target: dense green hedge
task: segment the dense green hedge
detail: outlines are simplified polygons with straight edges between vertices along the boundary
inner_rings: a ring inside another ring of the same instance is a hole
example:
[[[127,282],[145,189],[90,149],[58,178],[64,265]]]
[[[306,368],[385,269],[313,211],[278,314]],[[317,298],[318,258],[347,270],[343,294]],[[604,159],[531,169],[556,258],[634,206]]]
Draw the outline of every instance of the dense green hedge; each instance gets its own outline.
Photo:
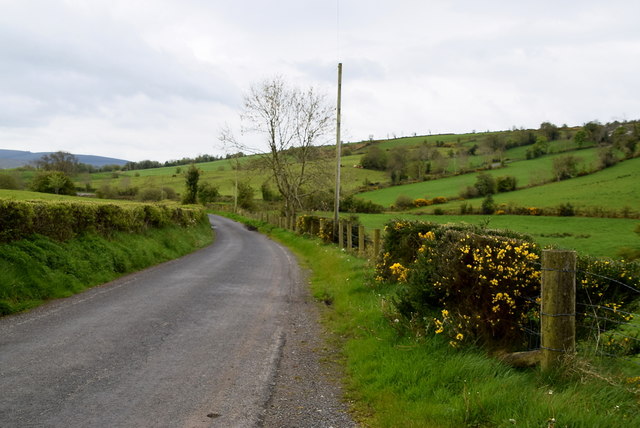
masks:
[[[9,242],[19,240],[37,234],[49,237],[59,241],[65,241],[85,233],[97,233],[104,236],[109,236],[115,232],[139,232],[152,228],[171,225],[184,226],[194,225],[206,221],[205,211],[195,207],[186,208],[178,206],[153,204],[126,204],[54,201],[21,201],[0,199],[0,242]]]
[[[26,239],[0,244],[0,316],[15,313],[37,306],[50,299],[67,297],[93,286],[110,281],[124,274],[140,270],[165,261],[179,257],[209,244],[212,240],[212,231],[209,225],[203,222],[193,227],[183,227],[170,225],[162,228],[150,228],[140,233],[115,232],[108,237],[92,233],[87,233],[64,242],[40,235],[33,235]]]

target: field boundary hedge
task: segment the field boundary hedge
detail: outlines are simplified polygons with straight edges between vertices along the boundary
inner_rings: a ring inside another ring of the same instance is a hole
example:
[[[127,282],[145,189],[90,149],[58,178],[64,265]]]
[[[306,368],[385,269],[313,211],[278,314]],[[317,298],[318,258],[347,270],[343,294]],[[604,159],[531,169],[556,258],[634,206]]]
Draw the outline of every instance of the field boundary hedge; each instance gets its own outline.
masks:
[[[185,227],[195,225],[205,221],[207,217],[204,209],[196,207],[184,207],[158,204],[126,204],[66,201],[23,201],[0,199],[0,242],[10,242],[24,239],[35,234],[43,235],[58,241],[65,241],[86,233],[95,233],[107,237],[116,232],[126,232],[137,233],[148,229],[174,225]]]

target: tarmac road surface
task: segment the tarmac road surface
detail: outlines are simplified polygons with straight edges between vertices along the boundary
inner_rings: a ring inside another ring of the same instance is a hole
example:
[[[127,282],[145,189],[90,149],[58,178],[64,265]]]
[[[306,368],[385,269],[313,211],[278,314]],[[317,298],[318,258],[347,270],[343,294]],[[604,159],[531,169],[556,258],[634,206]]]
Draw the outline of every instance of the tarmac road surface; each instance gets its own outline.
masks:
[[[272,384],[275,368],[283,342],[283,318],[291,291],[299,280],[299,271],[293,257],[280,245],[225,218],[211,216],[217,236],[213,245],[187,256],[120,279],[67,299],[55,301],[27,313],[0,319],[0,427],[197,427],[201,426],[244,427],[259,425]]]

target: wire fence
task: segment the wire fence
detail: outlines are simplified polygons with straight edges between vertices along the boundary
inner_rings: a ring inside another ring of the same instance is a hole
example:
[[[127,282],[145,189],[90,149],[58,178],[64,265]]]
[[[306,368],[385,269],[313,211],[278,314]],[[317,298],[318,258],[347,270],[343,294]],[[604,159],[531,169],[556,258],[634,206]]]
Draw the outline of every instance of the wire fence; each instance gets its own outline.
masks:
[[[566,315],[575,315],[576,333],[576,351],[581,355],[593,357],[612,358],[628,363],[637,369],[640,365],[640,313],[636,312],[640,306],[640,288],[629,283],[638,282],[640,279],[630,274],[620,274],[625,280],[584,269],[577,268],[575,272],[576,282],[576,305],[575,314],[562,314]],[[527,320],[517,326],[525,333],[526,346],[530,350],[541,349],[540,318]],[[542,313],[540,297],[524,299],[537,306],[538,315]],[[531,262],[537,269],[546,270],[540,262]],[[605,266],[615,263],[608,261],[602,261]]]

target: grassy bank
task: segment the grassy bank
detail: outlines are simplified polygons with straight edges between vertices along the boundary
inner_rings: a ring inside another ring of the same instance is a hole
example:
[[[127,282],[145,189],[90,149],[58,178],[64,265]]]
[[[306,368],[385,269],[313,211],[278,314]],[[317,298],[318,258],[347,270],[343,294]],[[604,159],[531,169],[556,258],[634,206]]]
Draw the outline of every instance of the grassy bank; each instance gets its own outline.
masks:
[[[367,262],[327,245],[257,222],[253,223],[264,232],[288,246],[298,257],[302,265],[311,269],[311,284],[314,296],[328,304],[323,319],[330,336],[342,350],[345,360],[349,398],[354,400],[355,414],[364,426],[377,427],[556,427],[595,427],[640,426],[640,413],[638,409],[637,380],[618,378],[613,375],[594,377],[581,370],[544,374],[536,370],[518,370],[508,367],[475,348],[453,349],[443,338],[428,336],[420,340],[399,336],[382,314],[381,302],[393,293],[393,286],[370,286],[371,268]]]
[[[207,221],[195,226],[186,228],[172,226],[159,229],[150,229],[142,233],[134,234],[121,232],[115,233],[110,239],[94,234],[85,234],[65,242],[60,242],[38,235],[10,243],[0,244],[0,315],[10,314],[37,306],[47,300],[69,296],[91,287],[114,279],[118,277],[189,253],[210,243],[212,239],[211,227]]]

